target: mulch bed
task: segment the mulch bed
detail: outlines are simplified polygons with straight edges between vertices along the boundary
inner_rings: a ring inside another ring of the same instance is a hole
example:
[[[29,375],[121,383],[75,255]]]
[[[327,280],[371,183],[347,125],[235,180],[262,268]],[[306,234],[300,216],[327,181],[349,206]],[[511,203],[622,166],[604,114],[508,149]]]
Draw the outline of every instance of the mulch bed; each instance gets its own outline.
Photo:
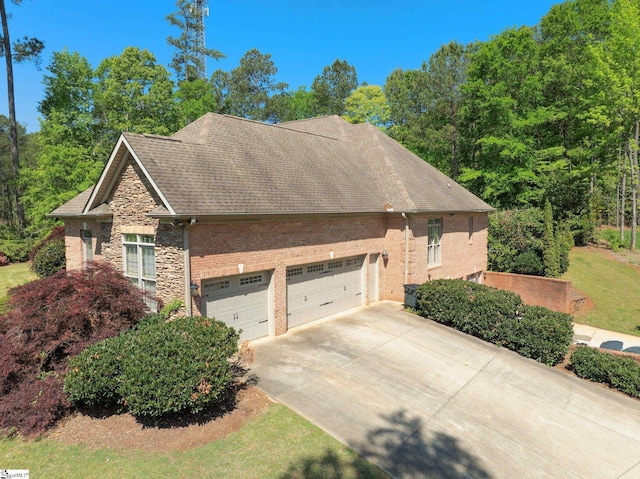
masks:
[[[120,450],[136,450],[160,452],[182,451],[212,442],[240,429],[244,423],[263,414],[273,402],[269,397],[254,387],[248,386],[237,392],[232,407],[227,407],[224,411],[185,420],[178,417],[171,420],[166,420],[159,424],[144,424],[127,413],[112,413],[98,417],[79,412],[67,418],[46,436],[67,445],[81,444],[91,449],[109,448]]]

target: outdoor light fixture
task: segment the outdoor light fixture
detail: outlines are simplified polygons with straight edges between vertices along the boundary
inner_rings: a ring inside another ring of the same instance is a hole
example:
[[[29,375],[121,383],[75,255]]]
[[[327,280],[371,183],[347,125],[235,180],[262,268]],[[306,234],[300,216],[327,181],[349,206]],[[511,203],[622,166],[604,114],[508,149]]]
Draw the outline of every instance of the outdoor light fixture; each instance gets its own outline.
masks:
[[[198,296],[198,287],[197,283],[192,281],[190,285],[191,294],[194,296]]]
[[[387,258],[388,260],[388,254],[387,250],[383,250],[381,254],[382,254],[382,258],[386,260]]]

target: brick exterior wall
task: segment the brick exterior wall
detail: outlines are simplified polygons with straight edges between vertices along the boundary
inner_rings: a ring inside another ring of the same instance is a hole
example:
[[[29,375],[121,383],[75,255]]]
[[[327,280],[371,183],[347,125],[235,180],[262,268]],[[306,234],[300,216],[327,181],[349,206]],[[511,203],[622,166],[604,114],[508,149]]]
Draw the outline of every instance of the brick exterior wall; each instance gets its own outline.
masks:
[[[427,262],[428,242],[427,228],[428,224],[428,219],[434,216],[410,216],[411,239],[413,255],[410,270],[411,283],[421,283],[436,279],[465,279],[470,280],[475,275],[478,282],[482,282],[482,272],[486,271],[487,259],[487,231],[488,218],[486,214],[457,214],[438,217],[442,220],[441,257],[441,265],[429,266]],[[473,233],[469,234],[469,217],[473,218]]]
[[[571,313],[571,294],[570,292],[571,282],[566,280],[508,273],[490,272],[485,272],[485,284],[492,287],[513,292],[521,296],[524,303],[528,305],[533,305],[542,306],[557,312]]]
[[[404,283],[418,283],[437,278],[467,278],[486,269],[487,214],[472,214],[474,221],[474,236],[469,240],[469,213],[443,217],[442,265],[430,268],[427,264],[427,224],[429,215],[408,215],[409,229],[405,230],[407,220],[398,213],[299,219],[295,217],[276,221],[213,223],[198,222],[194,225],[174,227],[145,216],[162,202],[135,162],[130,161],[123,170],[108,201],[113,214],[112,222],[85,222],[70,220],[66,222],[67,268],[72,269],[82,267],[83,257],[80,229],[92,230],[94,245],[94,259],[108,261],[121,271],[123,264],[122,233],[155,234],[157,295],[166,303],[176,298],[184,299],[185,281],[183,228],[187,228],[189,247],[191,278],[202,292],[202,280],[267,270],[271,275],[270,293],[272,300],[271,334],[279,335],[287,331],[286,267],[355,256],[364,256],[363,277],[364,303],[368,302],[369,255],[387,253],[386,258],[380,256],[378,262],[378,287],[380,300],[404,301]],[[202,312],[201,297],[190,297],[194,315]],[[408,268],[405,282],[405,236],[408,232]]]
[[[100,234],[102,227],[100,223],[93,221],[67,220],[65,224],[66,270],[81,269],[84,265],[84,244],[81,238],[81,230],[87,230],[92,232],[92,239],[93,261],[99,261],[104,259],[101,254],[101,247]]]

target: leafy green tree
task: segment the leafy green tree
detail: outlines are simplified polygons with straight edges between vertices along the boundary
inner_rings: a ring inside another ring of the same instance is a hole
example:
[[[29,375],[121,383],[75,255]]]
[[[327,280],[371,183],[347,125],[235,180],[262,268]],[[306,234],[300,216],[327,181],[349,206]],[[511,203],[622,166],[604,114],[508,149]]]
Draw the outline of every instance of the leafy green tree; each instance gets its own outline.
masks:
[[[93,184],[97,179],[106,159],[104,151],[97,146],[101,143],[94,130],[93,107],[93,70],[87,59],[76,52],[70,52],[65,49],[55,53],[44,77],[45,95],[38,108],[42,116],[38,138],[39,153],[35,165],[22,171],[21,180],[24,187],[24,198],[28,219],[34,225],[48,225],[52,222],[46,219],[45,215]]]
[[[345,101],[345,111],[343,118],[352,123],[369,123],[383,130],[387,128],[390,120],[390,116],[389,107],[384,93],[381,87],[376,85],[364,85],[357,88]]]
[[[184,126],[209,112],[214,112],[218,110],[215,91],[213,85],[205,79],[202,78],[191,81],[181,81],[175,94],[178,112],[180,119],[180,124]]]
[[[311,89],[314,94],[317,105],[316,115],[343,115],[345,112],[345,101],[358,85],[356,69],[345,60],[336,59],[333,64],[324,68],[321,74],[314,79],[312,84]]]
[[[263,54],[255,48],[246,52],[240,60],[240,65],[231,71],[227,83],[228,95],[222,102],[229,113],[241,117],[257,120],[265,120],[269,117],[268,104],[271,97],[275,92],[284,92],[288,84],[276,82],[274,77],[277,72],[277,68],[271,58],[271,54]]]
[[[462,86],[466,80],[468,57],[468,51],[472,46],[466,47],[454,41],[443,46],[430,57],[428,64],[430,110],[433,118],[431,130],[433,132],[431,136],[441,141],[434,141],[433,144],[442,144],[443,148],[433,154],[449,159],[449,167],[447,172],[455,179],[459,174],[460,136],[460,129],[462,102]]]
[[[600,103],[593,106],[590,112],[591,120],[595,122],[613,127],[613,132],[622,140],[619,149],[625,157],[620,163],[622,168],[629,168],[631,189],[631,224],[632,228],[631,249],[636,249],[637,216],[637,199],[639,179],[638,154],[640,135],[640,55],[640,5],[634,0],[616,0],[612,5],[610,15],[610,33],[603,42],[592,44],[590,48],[594,61],[594,78],[599,81]]]
[[[480,45],[471,57],[467,72],[468,78],[463,88],[465,98],[464,119],[464,131],[469,147],[465,166],[459,180],[495,207],[508,208],[543,205],[544,191],[541,187],[541,176],[551,173],[542,166],[551,165],[556,166],[556,162],[564,153],[564,148],[554,142],[548,143],[539,133],[564,116],[561,112],[543,105],[544,90],[540,68],[539,45],[535,36],[536,30],[529,27],[510,29]]]
[[[542,240],[543,244],[543,259],[545,276],[554,278],[559,276],[560,266],[558,260],[558,253],[556,247],[556,240],[554,232],[553,217],[552,207],[550,202],[546,200],[544,210],[544,232]]]
[[[2,25],[2,36],[0,40],[0,52],[5,58],[8,96],[10,142],[12,163],[12,180],[15,184],[13,189],[14,201],[13,206],[16,212],[17,226],[23,230],[26,226],[26,219],[22,202],[22,192],[20,187],[17,183],[20,171],[18,122],[16,118],[14,85],[13,62],[20,63],[30,60],[38,63],[40,54],[44,47],[44,43],[36,38],[25,37],[11,44],[8,17],[4,0],[0,0],[0,17]],[[19,5],[22,0],[12,0],[12,4]]]
[[[150,51],[127,46],[120,56],[113,56],[103,60],[96,70],[93,98],[95,120],[100,133],[100,138],[104,152],[112,147],[121,131],[128,131],[136,133],[171,134],[179,128],[179,116],[173,97],[173,85],[168,72],[164,67],[156,62],[156,58]]]
[[[266,107],[267,113],[267,121],[274,123],[292,121],[314,117],[316,110],[316,101],[313,92],[307,90],[305,86],[300,86],[295,92],[285,91],[281,91],[271,96]]]
[[[176,3],[177,11],[167,16],[167,20],[171,26],[179,28],[182,33],[177,37],[169,36],[166,41],[176,49],[170,65],[174,69],[178,82],[187,81],[193,81],[205,78],[206,74],[206,56],[217,60],[225,57],[222,53],[214,49],[206,48],[204,40],[204,34],[203,9],[199,8],[197,3],[190,0],[178,0]]]
[[[391,136],[420,157],[427,160],[429,156],[429,146],[426,133],[429,123],[426,114],[428,110],[428,97],[427,93],[428,77],[425,69],[405,70],[398,68],[388,76],[385,83],[384,90],[389,105],[391,125],[389,132]]]

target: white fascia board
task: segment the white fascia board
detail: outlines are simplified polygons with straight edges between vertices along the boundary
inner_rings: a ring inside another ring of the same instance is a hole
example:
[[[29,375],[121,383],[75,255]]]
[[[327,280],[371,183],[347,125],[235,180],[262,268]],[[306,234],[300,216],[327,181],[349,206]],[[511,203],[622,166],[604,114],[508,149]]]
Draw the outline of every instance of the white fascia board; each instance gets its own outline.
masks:
[[[106,178],[107,174],[111,169],[121,145],[124,140],[123,134],[119,138],[101,175],[93,190],[92,194],[89,199],[83,211],[83,214],[86,213],[95,207],[94,204],[98,193],[101,189]]]

